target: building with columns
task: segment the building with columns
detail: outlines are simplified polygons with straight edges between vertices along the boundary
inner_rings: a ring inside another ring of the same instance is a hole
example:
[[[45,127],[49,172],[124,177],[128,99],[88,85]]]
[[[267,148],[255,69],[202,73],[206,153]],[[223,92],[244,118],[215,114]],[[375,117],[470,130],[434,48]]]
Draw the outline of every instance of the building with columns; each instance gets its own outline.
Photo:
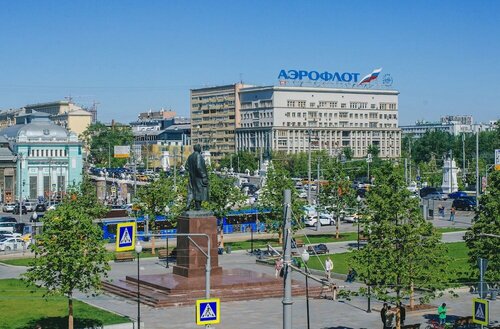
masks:
[[[349,89],[314,87],[282,86],[245,87],[239,90],[238,99],[240,105],[239,116],[239,126],[236,130],[236,151],[283,151],[287,153],[306,152],[310,147],[312,151],[326,150],[333,156],[340,155],[343,149],[350,148],[354,158],[366,157],[369,145],[377,146],[380,158],[395,158],[400,157],[401,132],[398,126],[398,91],[357,88]]]
[[[36,117],[28,124],[10,126],[0,131],[0,135],[4,136],[10,142],[17,160],[16,171],[16,200],[37,199],[43,197],[48,200],[57,198],[65,194],[68,188],[73,184],[78,185],[82,180],[82,146],[75,133],[69,132],[64,128],[51,122],[48,118]]]

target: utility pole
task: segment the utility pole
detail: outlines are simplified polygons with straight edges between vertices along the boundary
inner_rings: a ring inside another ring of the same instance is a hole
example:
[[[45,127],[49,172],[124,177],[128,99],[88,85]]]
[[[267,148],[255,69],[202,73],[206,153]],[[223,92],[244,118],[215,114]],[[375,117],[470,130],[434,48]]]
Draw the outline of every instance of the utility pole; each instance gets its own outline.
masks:
[[[411,154],[411,139],[409,139],[409,179],[410,183],[412,180],[412,176],[411,161],[412,161]]]
[[[283,238],[284,272],[284,294],[282,302],[283,306],[283,329],[292,329],[292,303],[293,305],[292,297],[291,262],[291,194],[291,190],[288,189],[283,191],[284,199],[284,218],[285,220],[283,228],[284,240]]]
[[[452,193],[453,191],[452,179],[453,177],[453,171],[452,173],[453,167],[452,163],[453,155],[452,150],[450,150],[449,168],[449,172],[450,188],[450,192],[448,193]]]
[[[465,133],[463,133],[462,136],[462,143],[463,149],[462,147],[463,163],[462,180],[465,187],[466,179],[466,174],[465,157]]]
[[[312,132],[311,128],[309,128],[308,133],[308,157],[308,192],[307,197],[308,201],[308,205],[311,205],[311,136]]]
[[[319,199],[320,187],[320,158],[318,154],[317,171],[317,186],[316,197],[316,201],[317,217],[318,215],[316,226],[316,230],[319,231],[321,226],[320,219],[320,211],[319,213],[320,205]]]
[[[480,189],[479,176],[479,163],[478,165],[479,157],[479,136],[480,128],[479,126],[476,132],[476,209],[479,210],[479,198],[480,192],[479,187]]]

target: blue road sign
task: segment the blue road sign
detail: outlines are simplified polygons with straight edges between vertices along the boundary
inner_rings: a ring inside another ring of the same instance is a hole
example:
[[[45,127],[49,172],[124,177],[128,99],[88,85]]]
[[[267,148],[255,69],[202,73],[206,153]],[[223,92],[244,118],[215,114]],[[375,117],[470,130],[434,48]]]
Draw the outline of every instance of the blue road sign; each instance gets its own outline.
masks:
[[[121,223],[117,225],[116,249],[116,251],[123,251],[134,250],[135,246],[136,225],[135,221],[131,223]]]
[[[489,324],[488,313],[488,301],[483,299],[475,298],[473,300],[473,322],[478,324],[487,325]]]
[[[210,299],[198,300],[196,302],[196,325],[202,325],[215,324],[220,323],[220,299],[216,298],[212,298],[214,299]]]

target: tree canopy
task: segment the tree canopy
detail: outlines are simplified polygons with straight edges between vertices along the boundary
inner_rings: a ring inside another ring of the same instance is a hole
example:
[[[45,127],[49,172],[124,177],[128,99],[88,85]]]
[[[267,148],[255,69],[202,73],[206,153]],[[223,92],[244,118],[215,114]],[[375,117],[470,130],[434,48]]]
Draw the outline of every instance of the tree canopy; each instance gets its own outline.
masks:
[[[90,125],[80,136],[83,141],[88,152],[89,159],[91,163],[98,167],[122,167],[127,161],[127,159],[114,158],[114,146],[131,145],[133,141],[133,135],[130,126],[122,125],[117,123],[109,127],[99,122]]]
[[[397,165],[387,162],[376,171],[377,183],[367,195],[366,204],[361,219],[361,225],[364,233],[368,238],[368,244],[361,249],[353,252],[352,257],[352,263],[362,280],[374,288],[375,293],[382,299],[395,299],[399,301],[406,296],[410,296],[412,304],[414,287],[426,288],[424,294],[427,298],[433,296],[434,290],[443,287],[442,279],[445,268],[444,250],[439,237],[431,223],[425,221],[419,210],[418,200],[410,197],[410,193],[406,188],[402,171]]]
[[[479,278],[478,259],[483,258],[488,260],[488,266],[485,275],[485,279],[490,282],[500,283],[500,188],[500,171],[496,171],[489,176],[487,191],[480,199],[480,209],[476,211],[472,227],[469,228],[466,234],[466,242],[469,249],[469,261],[474,271],[474,276]],[[489,236],[482,234],[491,234]]]
[[[100,290],[102,276],[106,277],[110,269],[101,229],[92,222],[106,211],[97,201],[95,195],[85,184],[82,188],[72,191],[68,197],[54,210],[47,212],[42,219],[43,225],[43,232],[35,235],[36,242],[29,247],[35,253],[35,257],[24,276],[24,280],[37,286],[47,288],[46,295],[63,294],[68,298],[69,328],[73,328],[73,294],[76,289],[84,293],[95,293]],[[94,202],[90,207],[89,202]]]

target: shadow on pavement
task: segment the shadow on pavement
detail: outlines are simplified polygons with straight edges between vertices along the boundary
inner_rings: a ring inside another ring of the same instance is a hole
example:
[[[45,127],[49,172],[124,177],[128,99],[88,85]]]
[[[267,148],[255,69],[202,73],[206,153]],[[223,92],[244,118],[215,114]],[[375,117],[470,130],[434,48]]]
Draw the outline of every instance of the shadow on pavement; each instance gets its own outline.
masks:
[[[68,317],[45,317],[30,321],[29,323],[22,327],[18,327],[21,329],[31,329],[36,328],[37,325],[44,329],[46,328],[55,329],[68,329]],[[103,328],[103,324],[100,320],[85,318],[78,318],[74,317],[74,328],[92,328],[94,329]]]

